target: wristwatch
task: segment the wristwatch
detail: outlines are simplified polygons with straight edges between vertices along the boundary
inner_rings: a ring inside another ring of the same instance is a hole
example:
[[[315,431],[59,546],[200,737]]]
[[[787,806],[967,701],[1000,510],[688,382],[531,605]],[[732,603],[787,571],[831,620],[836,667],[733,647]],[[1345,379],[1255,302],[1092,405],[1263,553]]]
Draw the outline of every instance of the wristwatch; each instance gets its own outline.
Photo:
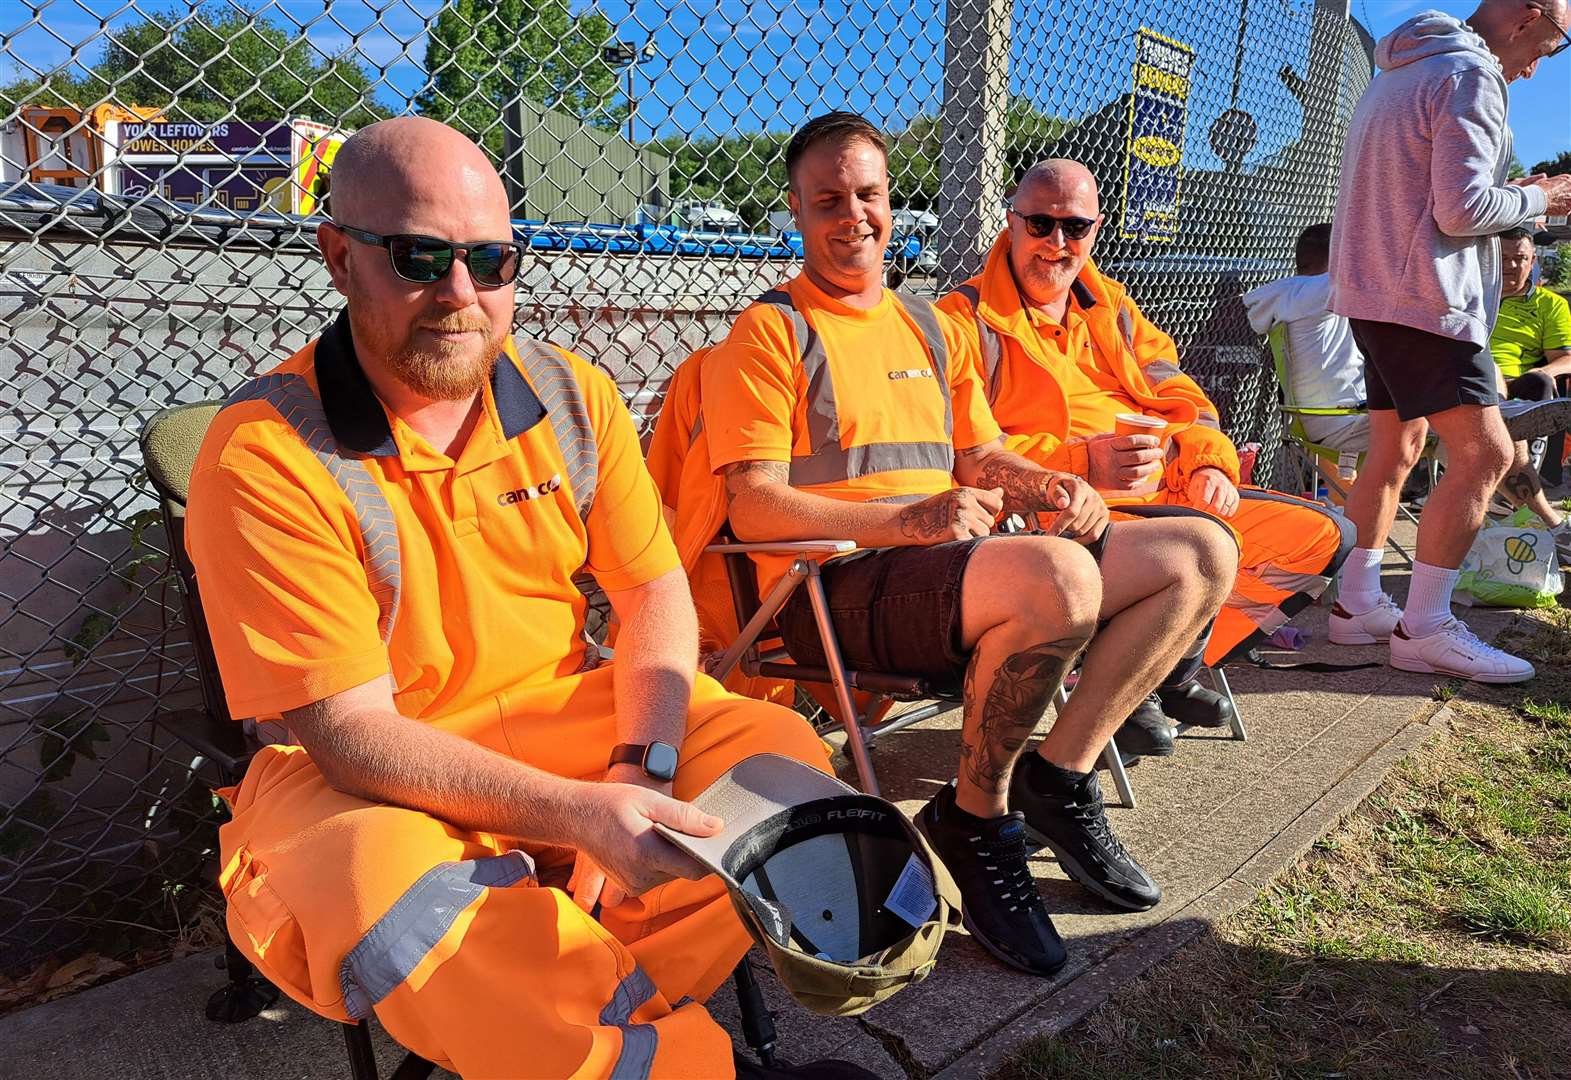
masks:
[[[646,776],[659,781],[668,782],[674,779],[678,761],[678,752],[675,747],[667,743],[657,741],[646,744],[619,744],[613,748],[608,765],[629,764],[639,764]]]

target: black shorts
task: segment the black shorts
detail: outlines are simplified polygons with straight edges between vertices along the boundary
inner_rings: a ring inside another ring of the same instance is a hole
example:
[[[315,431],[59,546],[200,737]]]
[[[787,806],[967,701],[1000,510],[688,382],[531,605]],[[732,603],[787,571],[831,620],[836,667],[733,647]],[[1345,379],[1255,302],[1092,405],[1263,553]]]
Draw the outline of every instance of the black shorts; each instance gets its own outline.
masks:
[[[986,537],[927,546],[895,547],[863,551],[824,563],[821,574],[842,659],[848,668],[919,677],[941,690],[958,690],[970,655],[962,646],[961,583],[967,563],[978,545],[997,538]],[[798,587],[776,617],[786,649],[796,663],[822,667],[826,661],[807,589]]]
[[[1367,404],[1370,410],[1395,410],[1402,421],[1409,421],[1443,412],[1460,405],[1496,405],[1499,401],[1495,383],[1495,366],[1490,353],[1476,345],[1398,324],[1352,319],[1350,325],[1356,343],[1365,360]]]

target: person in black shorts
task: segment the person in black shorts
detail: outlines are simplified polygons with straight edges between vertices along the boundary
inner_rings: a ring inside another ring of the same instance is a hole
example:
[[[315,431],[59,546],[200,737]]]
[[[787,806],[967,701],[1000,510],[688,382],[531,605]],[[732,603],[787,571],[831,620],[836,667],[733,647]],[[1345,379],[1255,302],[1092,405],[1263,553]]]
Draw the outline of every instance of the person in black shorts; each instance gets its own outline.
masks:
[[[1109,523],[1108,507],[1084,479],[1041,468],[1005,450],[981,388],[977,348],[930,302],[883,288],[883,257],[891,229],[885,140],[861,117],[829,113],[795,134],[786,152],[790,205],[804,237],[804,272],[752,304],[703,362],[701,408],[710,461],[725,477],[730,525],[740,541],[849,539],[865,550],[826,563],[823,580],[839,645],[849,666],[921,676],[964,692],[959,775],[919,812],[917,822],[960,886],[966,925],[983,945],[1011,966],[1045,976],[1061,967],[1067,955],[1038,894],[1027,862],[1028,844],[1050,847],[1069,875],[1118,908],[1140,911],[1158,902],[1161,890],[1111,832],[1093,767],[1108,738],[1185,654],[1228,595],[1238,559],[1231,533],[1206,515]],[[818,634],[801,589],[780,614],[785,647],[798,662],[823,663]],[[1066,674],[1083,652],[1080,678],[1072,696],[1034,753],[1025,748]],[[1041,516],[1047,535],[991,535],[997,517],[1011,511]],[[762,590],[781,578],[780,561],[758,558]]]
[[[1507,83],[1530,76],[1567,45],[1568,0],[1484,0],[1465,22],[1441,12],[1423,12],[1397,27],[1378,46],[1381,71],[1362,95],[1349,125],[1331,238],[1330,311],[1346,317],[1365,363],[1371,446],[1345,506],[1359,536],[1343,568],[1337,606],[1331,616],[1332,637],[1347,644],[1388,641],[1392,666],[1495,683],[1521,682],[1536,675],[1532,663],[1481,641],[1451,610],[1451,596],[1494,489],[1512,462],[1512,442],[1499,407],[1493,362],[1487,346],[1501,296],[1500,251],[1494,234],[1571,208],[1571,176],[1507,178],[1512,144],[1507,119]],[[1424,506],[1405,610],[1383,591],[1379,571],[1402,484],[1433,430],[1447,453],[1447,472]]]

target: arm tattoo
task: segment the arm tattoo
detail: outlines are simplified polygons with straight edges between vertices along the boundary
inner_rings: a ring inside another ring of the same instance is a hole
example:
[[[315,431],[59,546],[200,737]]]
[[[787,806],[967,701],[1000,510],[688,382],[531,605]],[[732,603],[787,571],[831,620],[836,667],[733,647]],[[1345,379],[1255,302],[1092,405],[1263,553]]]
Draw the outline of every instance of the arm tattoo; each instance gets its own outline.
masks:
[[[997,794],[1007,791],[1014,763],[1042,717],[1052,697],[1086,643],[1080,639],[1065,639],[1040,643],[1008,657],[993,674],[985,699],[978,703],[977,651],[973,651],[965,678],[965,699],[968,717],[961,753],[962,765],[968,780],[984,791]]]
[[[1036,512],[1055,508],[1049,503],[1049,492],[1056,474],[1042,469],[1030,467],[1018,459],[1002,458],[995,454],[983,464],[973,486],[982,489],[1002,489],[1006,512]]]
[[[947,533],[951,525],[960,521],[961,511],[959,501],[951,494],[948,498],[927,500],[905,507],[899,514],[900,529],[903,536],[921,541],[927,541]]]
[[[759,460],[749,460],[734,463],[724,467],[725,484],[728,497],[733,499],[760,483],[789,483],[789,464],[784,462]]]

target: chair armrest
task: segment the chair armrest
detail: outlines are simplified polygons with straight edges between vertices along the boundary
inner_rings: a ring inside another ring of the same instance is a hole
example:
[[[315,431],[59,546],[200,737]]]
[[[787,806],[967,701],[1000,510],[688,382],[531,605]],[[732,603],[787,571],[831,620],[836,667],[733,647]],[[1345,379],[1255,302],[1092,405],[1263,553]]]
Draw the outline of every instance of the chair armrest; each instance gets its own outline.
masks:
[[[153,715],[154,722],[182,742],[216,764],[227,782],[236,782],[245,770],[258,748],[245,734],[244,725],[239,721],[215,718],[203,709],[182,709],[172,711],[156,710]]]
[[[757,542],[727,542],[708,545],[704,550],[710,553],[743,553],[766,554],[816,555],[824,556],[847,553],[856,550],[857,545],[851,540],[816,539],[807,541]]]

